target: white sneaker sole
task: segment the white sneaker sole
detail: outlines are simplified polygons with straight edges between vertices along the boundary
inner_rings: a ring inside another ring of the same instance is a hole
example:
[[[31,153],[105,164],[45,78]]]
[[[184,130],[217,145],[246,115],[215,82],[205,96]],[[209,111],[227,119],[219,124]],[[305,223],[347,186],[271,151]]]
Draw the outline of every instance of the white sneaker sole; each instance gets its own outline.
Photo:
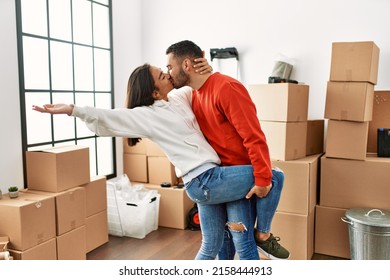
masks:
[[[284,259],[280,258],[278,258],[270,254],[261,248],[262,247],[257,246],[257,248],[258,252],[264,256],[266,258],[272,260],[288,260],[290,256],[290,253],[288,257]]]

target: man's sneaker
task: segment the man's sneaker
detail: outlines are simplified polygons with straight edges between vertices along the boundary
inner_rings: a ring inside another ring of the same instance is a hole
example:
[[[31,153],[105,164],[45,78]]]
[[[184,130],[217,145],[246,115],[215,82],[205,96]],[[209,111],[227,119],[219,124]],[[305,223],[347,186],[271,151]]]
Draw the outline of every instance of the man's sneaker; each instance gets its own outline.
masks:
[[[264,241],[259,240],[261,241],[256,240],[256,243],[259,254],[260,253],[266,257],[272,260],[283,260],[288,259],[290,255],[289,251],[277,242],[281,240],[280,239],[279,237],[274,237],[271,232],[271,234],[268,239]]]

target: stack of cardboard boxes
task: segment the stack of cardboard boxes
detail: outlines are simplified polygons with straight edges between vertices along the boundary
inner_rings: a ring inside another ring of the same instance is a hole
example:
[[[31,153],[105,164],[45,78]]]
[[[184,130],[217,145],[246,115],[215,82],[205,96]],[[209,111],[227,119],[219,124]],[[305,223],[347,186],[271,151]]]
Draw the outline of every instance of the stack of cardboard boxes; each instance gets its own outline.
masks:
[[[285,175],[285,180],[282,195],[273,221],[271,230],[275,235],[280,236],[282,245],[290,250],[290,259],[301,260],[311,259],[314,251],[314,212],[317,200],[319,160],[323,152],[324,126],[324,120],[308,120],[308,108],[309,86],[298,84],[282,83],[280,84],[272,84],[252,85],[248,86],[249,93],[256,106],[259,121],[267,139],[273,166],[282,169]]]
[[[177,186],[180,180],[176,176],[174,167],[164,153],[157,144],[148,139],[143,139],[134,146],[129,146],[127,142],[127,138],[123,138],[124,151],[123,160],[124,172],[133,184],[141,183],[147,188],[157,190],[160,195],[160,199],[158,221],[159,226],[172,228],[183,229],[187,228],[188,224],[187,216],[189,211],[194,205],[187,195],[184,189]],[[169,183],[171,187],[161,187],[161,183]]]
[[[320,202],[316,209],[316,223],[315,252],[323,254],[346,258],[350,258],[350,246],[348,232],[348,225],[341,220],[347,210],[351,208],[372,208],[389,209],[390,179],[387,174],[390,167],[390,160],[385,158],[377,158],[376,149],[372,148],[372,154],[367,154],[368,133],[374,110],[374,86],[377,80],[379,57],[379,49],[374,42],[343,42],[341,43],[333,43],[330,79],[327,88],[325,111],[325,118],[329,119],[326,140],[326,153],[321,162]]]
[[[21,259],[70,260],[86,259],[86,254],[104,243],[108,242],[108,238],[106,190],[106,177],[90,177],[89,152],[88,148],[76,146],[67,146],[38,151],[30,151],[26,153],[27,183],[28,189],[21,191],[18,198],[12,199],[7,196],[0,201],[0,235],[5,235],[9,237],[9,250],[14,259]]]

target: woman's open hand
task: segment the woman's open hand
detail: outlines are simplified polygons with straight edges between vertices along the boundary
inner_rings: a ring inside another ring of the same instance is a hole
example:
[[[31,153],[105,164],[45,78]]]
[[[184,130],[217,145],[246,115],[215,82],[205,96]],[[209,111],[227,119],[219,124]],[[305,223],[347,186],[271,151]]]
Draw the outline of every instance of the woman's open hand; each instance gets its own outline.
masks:
[[[46,104],[42,106],[42,107],[34,105],[32,107],[33,110],[44,113],[57,114],[66,114],[69,116],[72,114],[73,110],[73,105],[61,104]]]

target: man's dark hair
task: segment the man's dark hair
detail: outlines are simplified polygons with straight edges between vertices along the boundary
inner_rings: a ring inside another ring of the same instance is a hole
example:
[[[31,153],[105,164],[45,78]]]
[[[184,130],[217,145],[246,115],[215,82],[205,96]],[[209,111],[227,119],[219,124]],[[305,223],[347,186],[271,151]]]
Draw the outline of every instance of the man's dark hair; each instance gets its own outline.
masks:
[[[166,53],[167,55],[171,53],[176,57],[182,60],[182,59],[187,58],[187,57],[191,59],[199,58],[203,57],[203,51],[200,49],[201,48],[191,41],[187,40],[185,40],[174,44],[167,48]]]

